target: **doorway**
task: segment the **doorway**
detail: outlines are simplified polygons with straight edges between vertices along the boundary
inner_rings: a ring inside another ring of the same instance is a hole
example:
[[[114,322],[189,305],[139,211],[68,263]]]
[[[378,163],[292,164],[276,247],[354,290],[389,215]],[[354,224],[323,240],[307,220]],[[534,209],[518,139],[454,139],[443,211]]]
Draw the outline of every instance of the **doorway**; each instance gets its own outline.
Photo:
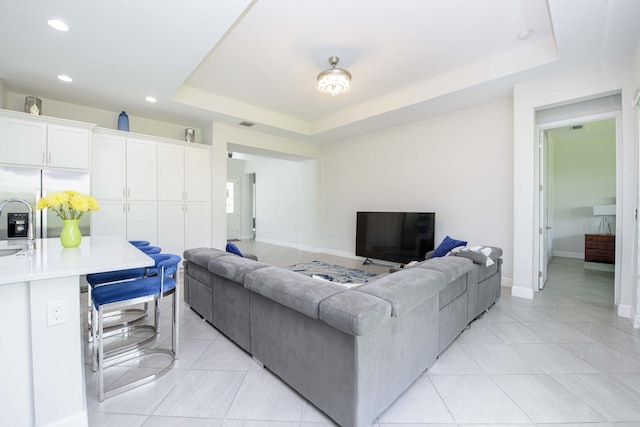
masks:
[[[228,177],[226,184],[226,202],[227,224],[227,241],[239,240],[240,230],[239,188],[239,179],[235,177]]]
[[[539,255],[538,290],[544,289],[547,277],[547,267],[554,257],[581,260],[586,274],[591,270],[615,271],[615,249],[616,203],[618,172],[616,166],[618,162],[619,120],[614,114],[561,121],[538,127],[539,153],[539,195],[538,199],[539,217]],[[596,262],[590,262],[591,246],[598,246],[598,254],[607,245],[611,246],[611,258],[597,257]],[[618,279],[615,281],[614,300],[617,304]],[[597,239],[597,243],[590,240]]]

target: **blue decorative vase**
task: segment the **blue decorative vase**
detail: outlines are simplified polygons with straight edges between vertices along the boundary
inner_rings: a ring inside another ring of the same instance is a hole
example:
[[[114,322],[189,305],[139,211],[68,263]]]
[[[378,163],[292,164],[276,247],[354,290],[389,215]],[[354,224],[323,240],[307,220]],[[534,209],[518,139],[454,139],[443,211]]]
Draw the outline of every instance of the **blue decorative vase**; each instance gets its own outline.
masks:
[[[125,111],[122,111],[119,116],[118,119],[118,124],[117,126],[118,130],[125,131],[129,131],[129,120],[128,116]]]

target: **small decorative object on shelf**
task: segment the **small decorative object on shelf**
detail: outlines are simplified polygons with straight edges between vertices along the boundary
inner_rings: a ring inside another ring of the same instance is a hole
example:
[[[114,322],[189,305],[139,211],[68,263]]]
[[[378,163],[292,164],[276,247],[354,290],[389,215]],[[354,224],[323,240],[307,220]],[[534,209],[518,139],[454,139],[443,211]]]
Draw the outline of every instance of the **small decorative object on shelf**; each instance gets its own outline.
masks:
[[[123,131],[129,131],[129,120],[128,116],[125,111],[122,111],[119,115],[118,120],[117,129]]]
[[[78,224],[79,219],[88,211],[98,211],[99,205],[93,197],[81,194],[71,190],[65,190],[65,191],[53,193],[38,200],[36,208],[40,210],[47,208],[52,209],[63,222],[63,229],[60,237],[63,248],[80,246],[82,236]]]
[[[41,115],[42,111],[42,100],[36,97],[32,96],[25,96],[25,102],[24,111],[31,114],[36,115]]]
[[[185,130],[185,141],[188,142],[195,142],[195,130],[192,128],[188,128],[186,129]]]

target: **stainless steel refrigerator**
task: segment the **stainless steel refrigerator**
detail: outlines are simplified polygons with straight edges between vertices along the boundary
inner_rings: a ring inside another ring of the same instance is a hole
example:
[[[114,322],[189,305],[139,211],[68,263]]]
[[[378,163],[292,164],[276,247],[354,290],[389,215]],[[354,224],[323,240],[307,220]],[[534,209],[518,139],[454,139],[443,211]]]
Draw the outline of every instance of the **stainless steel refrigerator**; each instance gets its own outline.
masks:
[[[47,210],[43,211],[36,211],[35,207],[36,203],[40,198],[57,191],[72,190],[85,194],[90,194],[90,178],[88,172],[74,171],[48,170],[14,167],[0,167],[0,202],[9,198],[20,198],[29,202],[34,210],[34,238],[40,238],[59,237],[63,225],[61,220],[54,212]],[[0,240],[4,240],[22,237],[14,237],[16,228],[16,221],[22,221],[26,215],[20,215],[28,212],[27,207],[19,203],[11,203],[4,208],[0,216]],[[90,218],[88,212],[80,219],[79,224],[82,234],[86,236],[90,234]],[[22,224],[16,229],[21,230]]]

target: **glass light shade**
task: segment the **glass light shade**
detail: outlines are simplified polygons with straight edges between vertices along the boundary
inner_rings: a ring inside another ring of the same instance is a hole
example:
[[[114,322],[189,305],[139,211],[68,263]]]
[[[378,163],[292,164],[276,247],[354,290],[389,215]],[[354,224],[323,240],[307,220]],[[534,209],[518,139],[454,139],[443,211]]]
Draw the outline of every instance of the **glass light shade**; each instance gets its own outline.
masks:
[[[343,69],[335,68],[339,61],[339,58],[334,56],[329,58],[329,62],[332,68],[322,71],[317,77],[318,88],[321,92],[330,94],[334,96],[344,92],[347,92],[350,88],[351,74],[347,71]]]

